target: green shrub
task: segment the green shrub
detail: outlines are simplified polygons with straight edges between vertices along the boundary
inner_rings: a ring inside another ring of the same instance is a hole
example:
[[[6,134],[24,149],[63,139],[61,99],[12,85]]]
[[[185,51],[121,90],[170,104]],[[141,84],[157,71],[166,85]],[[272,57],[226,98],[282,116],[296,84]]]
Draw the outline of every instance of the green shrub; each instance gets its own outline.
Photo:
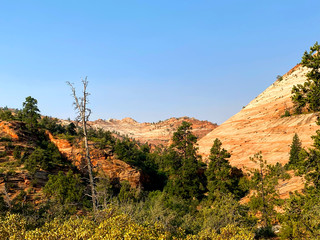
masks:
[[[80,206],[84,201],[84,188],[82,184],[81,179],[79,174],[75,174],[70,170],[65,174],[61,171],[56,175],[49,175],[49,179],[44,188],[44,193],[48,196],[54,199],[56,203],[68,210],[72,209],[75,206]]]
[[[16,146],[13,151],[13,155],[14,159],[19,160],[21,159],[21,148],[22,150],[21,146]]]
[[[291,115],[289,111],[287,110],[285,110],[285,112],[281,117],[281,118],[286,117],[290,117]]]
[[[43,170],[50,170],[58,166],[63,165],[69,163],[63,160],[63,158],[57,147],[53,143],[49,142],[43,142],[43,148],[39,147],[36,148],[28,158],[24,161],[25,163],[25,168],[32,174],[33,174],[38,170],[42,169]]]
[[[277,79],[278,81],[282,81],[283,80],[283,76],[279,75],[278,74]]]
[[[0,140],[0,142],[12,142],[12,138],[8,137],[1,137]]]
[[[7,109],[0,109],[0,119],[4,121],[8,121],[15,120],[15,118],[12,113],[11,110]]]

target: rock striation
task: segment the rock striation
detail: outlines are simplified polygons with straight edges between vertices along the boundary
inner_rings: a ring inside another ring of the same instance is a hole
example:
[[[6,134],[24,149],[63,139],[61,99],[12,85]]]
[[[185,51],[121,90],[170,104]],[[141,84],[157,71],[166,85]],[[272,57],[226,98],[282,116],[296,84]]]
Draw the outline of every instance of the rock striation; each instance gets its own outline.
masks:
[[[240,111],[204,137],[199,142],[199,153],[205,157],[209,155],[211,147],[215,138],[219,138],[223,142],[223,147],[229,151],[232,155],[230,159],[231,165],[243,168],[254,168],[257,166],[248,158],[253,156],[257,152],[261,151],[263,157],[268,163],[272,164],[279,163],[284,164],[289,161],[289,155],[290,147],[294,134],[297,133],[302,143],[303,147],[311,147],[313,142],[311,138],[320,127],[316,124],[316,116],[314,113],[282,117],[287,109],[292,112],[291,90],[294,85],[304,83],[306,79],[307,68],[297,65],[282,77],[282,79],[276,81]],[[293,178],[290,183],[284,184],[286,191],[281,190],[283,195],[286,196],[288,191],[301,189],[303,184],[301,179]]]
[[[202,155],[207,156],[215,138],[219,138],[223,142],[223,147],[227,149],[233,155],[230,159],[231,164],[238,167],[255,167],[254,163],[249,161],[249,157],[260,151],[267,162],[274,165],[277,162],[284,164],[288,162],[291,142],[294,134],[297,133],[304,147],[310,147],[313,142],[311,138],[319,128],[316,124],[316,116],[314,113],[282,117],[287,109],[292,111],[293,104],[291,100],[291,90],[294,85],[302,83],[306,81],[306,77],[307,69],[298,65],[284,75],[281,81],[277,80],[262,93],[252,101],[238,113],[219,126],[204,137],[199,142],[199,151]]]
[[[137,140],[143,143],[147,142],[153,145],[157,145],[161,144],[165,146],[168,146],[173,135],[173,134],[181,124],[184,120],[185,121],[192,123],[193,133],[200,139],[217,127],[219,125],[206,121],[201,121],[194,118],[183,117],[179,118],[171,118],[164,121],[160,121],[156,123],[139,123],[131,118],[125,118],[121,120],[112,119],[106,120],[101,120],[101,119],[88,123],[93,127],[98,129],[99,128],[124,135]]]

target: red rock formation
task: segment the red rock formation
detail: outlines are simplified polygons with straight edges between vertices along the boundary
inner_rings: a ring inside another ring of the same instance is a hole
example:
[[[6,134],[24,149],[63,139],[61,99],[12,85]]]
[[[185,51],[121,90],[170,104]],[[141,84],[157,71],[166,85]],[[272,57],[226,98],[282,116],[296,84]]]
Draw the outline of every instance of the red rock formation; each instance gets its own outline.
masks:
[[[136,188],[143,184],[146,179],[145,178],[143,174],[138,170],[132,167],[126,163],[120,160],[114,159],[106,159],[98,161],[93,161],[95,165],[99,165],[101,170],[103,170],[103,172],[107,174],[107,176],[111,179],[119,179],[119,181],[123,181],[125,180],[129,182],[131,186],[132,187]]]
[[[19,137],[15,130],[17,127],[17,122],[12,122],[0,121],[0,131],[6,134],[12,138],[14,140],[19,140]]]
[[[142,183],[148,179],[138,170],[132,167],[128,164],[111,156],[106,155],[104,151],[96,149],[91,149],[90,154],[93,166],[97,167],[98,170],[102,170],[111,180],[116,178],[120,181],[128,181],[132,187],[136,188],[142,184]],[[73,161],[76,166],[81,167],[81,164],[83,164],[83,156],[81,149],[78,148],[71,145],[67,140],[54,138],[48,131],[47,134],[49,138],[58,148],[61,153],[69,159]]]

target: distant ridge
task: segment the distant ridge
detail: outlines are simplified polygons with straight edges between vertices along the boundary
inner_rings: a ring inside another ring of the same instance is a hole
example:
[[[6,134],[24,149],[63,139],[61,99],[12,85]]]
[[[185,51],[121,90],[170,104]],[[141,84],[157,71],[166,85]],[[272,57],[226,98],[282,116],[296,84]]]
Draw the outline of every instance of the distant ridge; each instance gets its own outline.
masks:
[[[183,121],[186,121],[192,123],[193,133],[200,139],[217,127],[218,125],[214,123],[207,121],[203,121],[188,117],[172,118],[162,121],[155,123],[140,123],[131,118],[128,117],[121,120],[113,119],[105,120],[99,119],[95,121],[89,122],[90,126],[97,128],[101,128],[105,130],[114,131],[132,138],[144,143],[145,142],[155,145],[161,144],[166,146],[169,145],[173,134]]]

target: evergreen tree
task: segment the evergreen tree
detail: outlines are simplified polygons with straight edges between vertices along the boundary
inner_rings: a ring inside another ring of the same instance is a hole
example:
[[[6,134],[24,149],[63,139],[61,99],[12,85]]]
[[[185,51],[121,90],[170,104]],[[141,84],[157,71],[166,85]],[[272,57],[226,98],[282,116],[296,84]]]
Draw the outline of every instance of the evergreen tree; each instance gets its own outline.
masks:
[[[306,191],[302,194],[295,192],[294,194],[290,194],[290,198],[285,202],[284,209],[285,211],[282,217],[282,223],[281,221],[282,228],[280,234],[281,239],[319,239],[320,235],[320,210],[319,195],[315,195],[313,191]]]
[[[77,134],[76,127],[74,123],[72,121],[71,123],[67,125],[66,129],[67,133],[73,136]]]
[[[207,178],[207,186],[209,193],[208,197],[211,200],[215,199],[216,195],[219,194],[231,193],[235,195],[235,197],[242,197],[244,192],[239,186],[239,182],[243,175],[242,170],[235,167],[232,167],[227,159],[231,157],[231,155],[228,151],[221,147],[222,145],[221,141],[216,138],[210,152],[209,160],[209,164],[205,174]]]
[[[290,151],[290,155],[288,165],[287,163],[286,168],[290,169],[294,169],[298,167],[298,164],[299,166],[301,162],[299,156],[299,155],[302,150],[301,142],[297,134],[295,132],[295,134],[293,137],[292,143],[290,147],[291,147]]]
[[[75,207],[81,205],[86,198],[83,197],[84,193],[84,187],[82,184],[80,174],[75,174],[70,170],[65,174],[61,171],[56,175],[49,175],[49,179],[44,188],[44,192],[47,196],[51,197],[55,200],[56,204],[64,210],[73,211]]]
[[[39,147],[38,146],[26,160],[25,163],[25,168],[32,174],[41,169],[44,170],[51,170],[55,167],[69,163],[65,161],[64,160],[55,144],[51,142],[44,142],[43,146]]]
[[[8,109],[0,109],[0,119],[6,121],[10,121],[15,119],[13,115],[12,116],[12,112]]]
[[[295,112],[300,114],[305,107],[309,111],[315,112],[320,110],[320,53],[319,55],[320,46],[317,42],[311,47],[309,52],[305,51],[305,52],[302,58],[302,63],[301,61],[302,66],[308,67],[310,71],[306,74],[307,80],[304,84],[300,84],[293,86],[292,91],[292,95],[291,97],[294,104]]]
[[[199,174],[200,162],[199,164],[200,157],[197,153],[197,149],[196,145],[197,141],[197,137],[192,134],[191,129],[192,131],[191,123],[183,121],[181,125],[173,135],[172,141],[173,141],[170,147],[169,160],[170,168],[174,171],[171,171],[166,189],[169,193],[180,196],[185,199],[197,198],[201,197],[201,195],[203,188]]]
[[[38,101],[30,96],[29,97],[28,96],[23,104],[22,115],[22,119],[26,124],[27,128],[32,131],[34,131],[37,129],[38,125],[38,121],[40,118],[40,112],[37,106]]]
[[[319,202],[320,196],[320,180],[319,176],[320,170],[320,132],[318,129],[315,135],[311,137],[314,141],[313,148],[306,150],[302,148],[299,153],[298,165],[298,173],[304,176],[307,181],[303,194],[296,193],[291,195],[289,200],[287,202],[285,212],[283,218],[283,229],[280,236],[284,239],[318,239],[320,235],[320,221],[319,223],[320,215],[320,206]],[[318,118],[317,124],[320,125],[320,119]]]
[[[230,153],[226,150],[221,148],[222,144],[220,140],[216,138],[210,152],[208,169],[206,171],[207,180],[208,184],[207,187],[209,191],[209,198],[212,199],[216,191],[225,193],[229,192],[230,186],[231,185],[230,178],[231,167],[227,159],[231,157]]]
[[[250,170],[248,171],[252,174],[251,181],[251,189],[254,190],[253,194],[250,198],[249,205],[254,214],[261,213],[261,224],[264,230],[271,230],[271,226],[273,222],[276,218],[277,213],[275,209],[276,206],[280,206],[282,202],[280,199],[279,193],[276,188],[278,184],[279,179],[287,179],[291,177],[285,172],[283,167],[278,163],[275,165],[268,165],[266,161],[262,157],[261,153],[257,153],[250,160],[258,164],[258,169]]]
[[[315,148],[309,148],[308,150],[302,149],[301,150],[299,154],[298,174],[304,176],[307,181],[306,183],[306,187],[309,188],[315,188],[317,191],[320,190],[320,179],[319,175],[320,171],[320,130],[316,130],[316,135],[312,136],[313,142],[314,140],[313,147]],[[320,125],[320,119],[318,116],[317,124]]]
[[[197,142],[197,138],[196,136],[192,134],[191,129],[192,131],[192,124],[185,121],[183,121],[181,125],[173,135],[172,142],[173,140],[171,147],[174,148],[181,158],[185,159],[189,158],[193,158],[197,159],[200,157],[196,155],[197,148],[195,146]]]

